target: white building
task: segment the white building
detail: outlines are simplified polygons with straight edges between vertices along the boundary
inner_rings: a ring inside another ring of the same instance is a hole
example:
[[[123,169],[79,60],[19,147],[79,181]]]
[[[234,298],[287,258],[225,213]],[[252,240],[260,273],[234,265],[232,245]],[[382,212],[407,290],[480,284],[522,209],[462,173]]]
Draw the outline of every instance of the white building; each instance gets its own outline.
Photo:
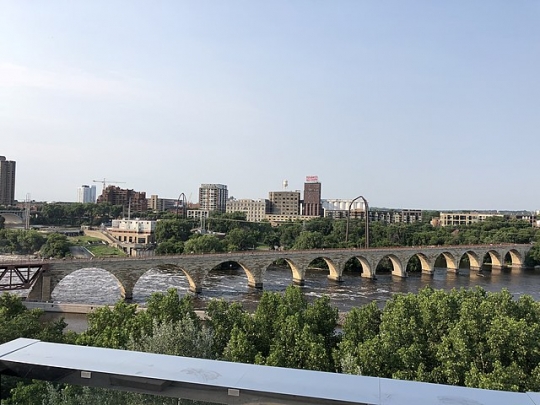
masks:
[[[94,185],[90,186],[86,185],[83,185],[77,189],[77,202],[80,203],[95,203],[96,201],[96,186]]]
[[[258,222],[262,221],[266,219],[266,215],[270,209],[270,201],[266,199],[253,200],[251,199],[233,199],[226,202],[226,213],[241,212],[246,215],[246,220],[250,222]]]
[[[199,191],[199,201],[200,209],[210,211],[226,212],[226,203],[228,199],[228,191],[226,185],[218,184],[201,184]]]
[[[335,198],[331,200],[321,200],[323,211],[325,217],[345,217],[345,215],[349,210],[349,205],[351,205],[351,211],[365,211],[364,202],[360,198],[351,204],[352,198],[351,200],[347,200]]]

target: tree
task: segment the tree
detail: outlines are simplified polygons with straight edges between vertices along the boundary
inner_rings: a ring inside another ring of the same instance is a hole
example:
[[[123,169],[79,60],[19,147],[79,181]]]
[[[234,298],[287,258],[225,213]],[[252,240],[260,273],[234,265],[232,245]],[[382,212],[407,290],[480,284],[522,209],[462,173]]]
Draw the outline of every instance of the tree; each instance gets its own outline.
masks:
[[[169,219],[167,220],[162,220],[157,222],[156,227],[155,236],[158,244],[167,241],[175,243],[182,241],[184,242],[188,240],[191,234],[191,230],[193,227],[193,221],[189,220],[179,219]]]
[[[225,237],[223,241],[226,247],[226,251],[241,251],[250,249],[254,247],[257,243],[254,232],[249,230],[238,228],[236,228],[229,231]]]
[[[88,329],[77,337],[76,343],[83,345],[121,349],[125,349],[132,335],[137,337],[142,335],[144,331],[149,333],[151,326],[146,319],[142,319],[141,315],[137,313],[137,304],[128,304],[123,301],[118,301],[113,308],[103,307],[97,309],[88,315]]]
[[[293,249],[301,250],[314,249],[319,249],[325,247],[324,241],[324,237],[320,232],[314,231],[302,231],[296,239],[293,246]]]
[[[211,235],[198,235],[189,239],[184,245],[184,249],[186,253],[194,253],[198,254],[205,253],[215,253],[223,251],[223,245],[221,241],[215,236]]]
[[[70,243],[65,235],[54,233],[52,233],[47,236],[47,239],[45,243],[42,247],[40,252],[43,257],[64,257],[68,255],[70,251]]]
[[[37,339],[52,342],[64,342],[65,337],[63,333],[66,324],[63,319],[53,322],[45,322],[41,320],[43,313],[41,310],[28,310],[24,305],[21,298],[13,294],[5,293],[0,296],[0,344],[2,344],[21,337]],[[11,377],[3,376],[2,379],[0,398],[4,399],[8,397],[10,392],[20,381]],[[12,402],[15,403],[31,403],[29,402]]]
[[[174,241],[174,239],[170,239],[172,240],[165,241],[158,244],[156,248],[156,254],[160,255],[167,254],[180,254],[184,252],[184,243],[181,241]]]

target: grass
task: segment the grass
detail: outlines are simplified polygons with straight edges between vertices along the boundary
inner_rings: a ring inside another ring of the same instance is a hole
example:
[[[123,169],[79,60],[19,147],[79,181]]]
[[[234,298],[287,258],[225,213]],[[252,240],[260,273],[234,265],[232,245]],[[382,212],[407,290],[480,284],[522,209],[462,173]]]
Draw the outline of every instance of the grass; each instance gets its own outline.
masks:
[[[95,257],[108,257],[113,256],[124,257],[128,256],[123,251],[117,248],[108,245],[102,244],[93,245],[85,246]]]
[[[122,250],[108,245],[104,243],[101,239],[93,237],[87,236],[77,236],[68,238],[71,243],[76,246],[81,246],[85,248],[91,252],[95,257],[109,257],[114,256],[119,257],[123,257],[127,256]]]
[[[68,239],[73,245],[80,246],[85,246],[89,244],[96,244],[101,243],[101,239],[93,237],[87,236],[79,236],[75,237],[68,237]]]

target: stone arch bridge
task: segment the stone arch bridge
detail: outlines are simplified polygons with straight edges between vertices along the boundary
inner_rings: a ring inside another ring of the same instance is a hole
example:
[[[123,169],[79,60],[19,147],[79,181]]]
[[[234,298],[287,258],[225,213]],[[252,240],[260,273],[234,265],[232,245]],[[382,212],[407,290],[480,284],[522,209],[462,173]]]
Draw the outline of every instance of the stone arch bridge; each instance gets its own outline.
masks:
[[[220,254],[190,254],[171,256],[158,256],[146,258],[121,258],[82,260],[48,260],[40,262],[36,261],[35,266],[42,264],[43,270],[33,285],[27,300],[50,301],[52,292],[62,279],[76,271],[87,268],[99,268],[107,271],[117,279],[121,289],[123,298],[131,300],[134,287],[139,278],[151,269],[158,269],[169,272],[182,272],[186,277],[193,292],[201,293],[204,279],[211,270],[224,263],[235,262],[245,271],[250,287],[263,288],[265,273],[269,266],[279,260],[285,261],[290,266],[293,282],[303,286],[306,270],[315,259],[325,260],[329,271],[328,278],[337,281],[341,281],[345,265],[349,260],[357,260],[362,266],[362,277],[375,279],[378,264],[386,258],[393,264],[392,276],[407,277],[407,264],[415,256],[421,262],[422,272],[432,274],[434,270],[436,260],[442,256],[449,272],[458,272],[461,258],[468,257],[471,270],[480,270],[484,260],[491,263],[494,270],[505,267],[520,268],[524,267],[524,259],[532,245],[504,244],[492,245],[429,246],[361,249],[337,249],[235,252]],[[24,265],[30,266],[31,262]]]

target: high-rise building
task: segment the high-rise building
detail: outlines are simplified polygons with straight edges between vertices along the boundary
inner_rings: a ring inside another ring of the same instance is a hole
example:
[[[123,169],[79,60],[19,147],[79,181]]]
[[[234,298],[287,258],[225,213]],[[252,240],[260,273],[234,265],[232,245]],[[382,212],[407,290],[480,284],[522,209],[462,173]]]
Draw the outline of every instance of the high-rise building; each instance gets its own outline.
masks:
[[[0,156],[0,205],[10,206],[15,204],[15,177],[16,161],[8,161],[5,156]]]
[[[226,205],[228,197],[228,191],[226,185],[218,184],[201,184],[199,191],[199,201],[200,209],[211,212],[212,211],[216,211],[224,213],[226,212]]]
[[[122,189],[116,186],[108,186],[97,199],[97,203],[102,203],[107,202],[113,205],[121,205],[127,210],[135,212],[146,212],[148,208],[148,205],[145,192],[139,192],[129,189]]]
[[[271,214],[275,215],[290,216],[298,216],[300,213],[300,191],[276,191],[274,192],[269,192],[269,199],[271,203]]]
[[[96,186],[94,185],[90,186],[86,185],[83,185],[77,189],[77,202],[80,203],[95,203],[96,201]]]
[[[305,216],[321,216],[322,212],[321,197],[321,184],[318,180],[317,176],[308,176],[304,185],[304,191],[303,210],[302,214]]]

